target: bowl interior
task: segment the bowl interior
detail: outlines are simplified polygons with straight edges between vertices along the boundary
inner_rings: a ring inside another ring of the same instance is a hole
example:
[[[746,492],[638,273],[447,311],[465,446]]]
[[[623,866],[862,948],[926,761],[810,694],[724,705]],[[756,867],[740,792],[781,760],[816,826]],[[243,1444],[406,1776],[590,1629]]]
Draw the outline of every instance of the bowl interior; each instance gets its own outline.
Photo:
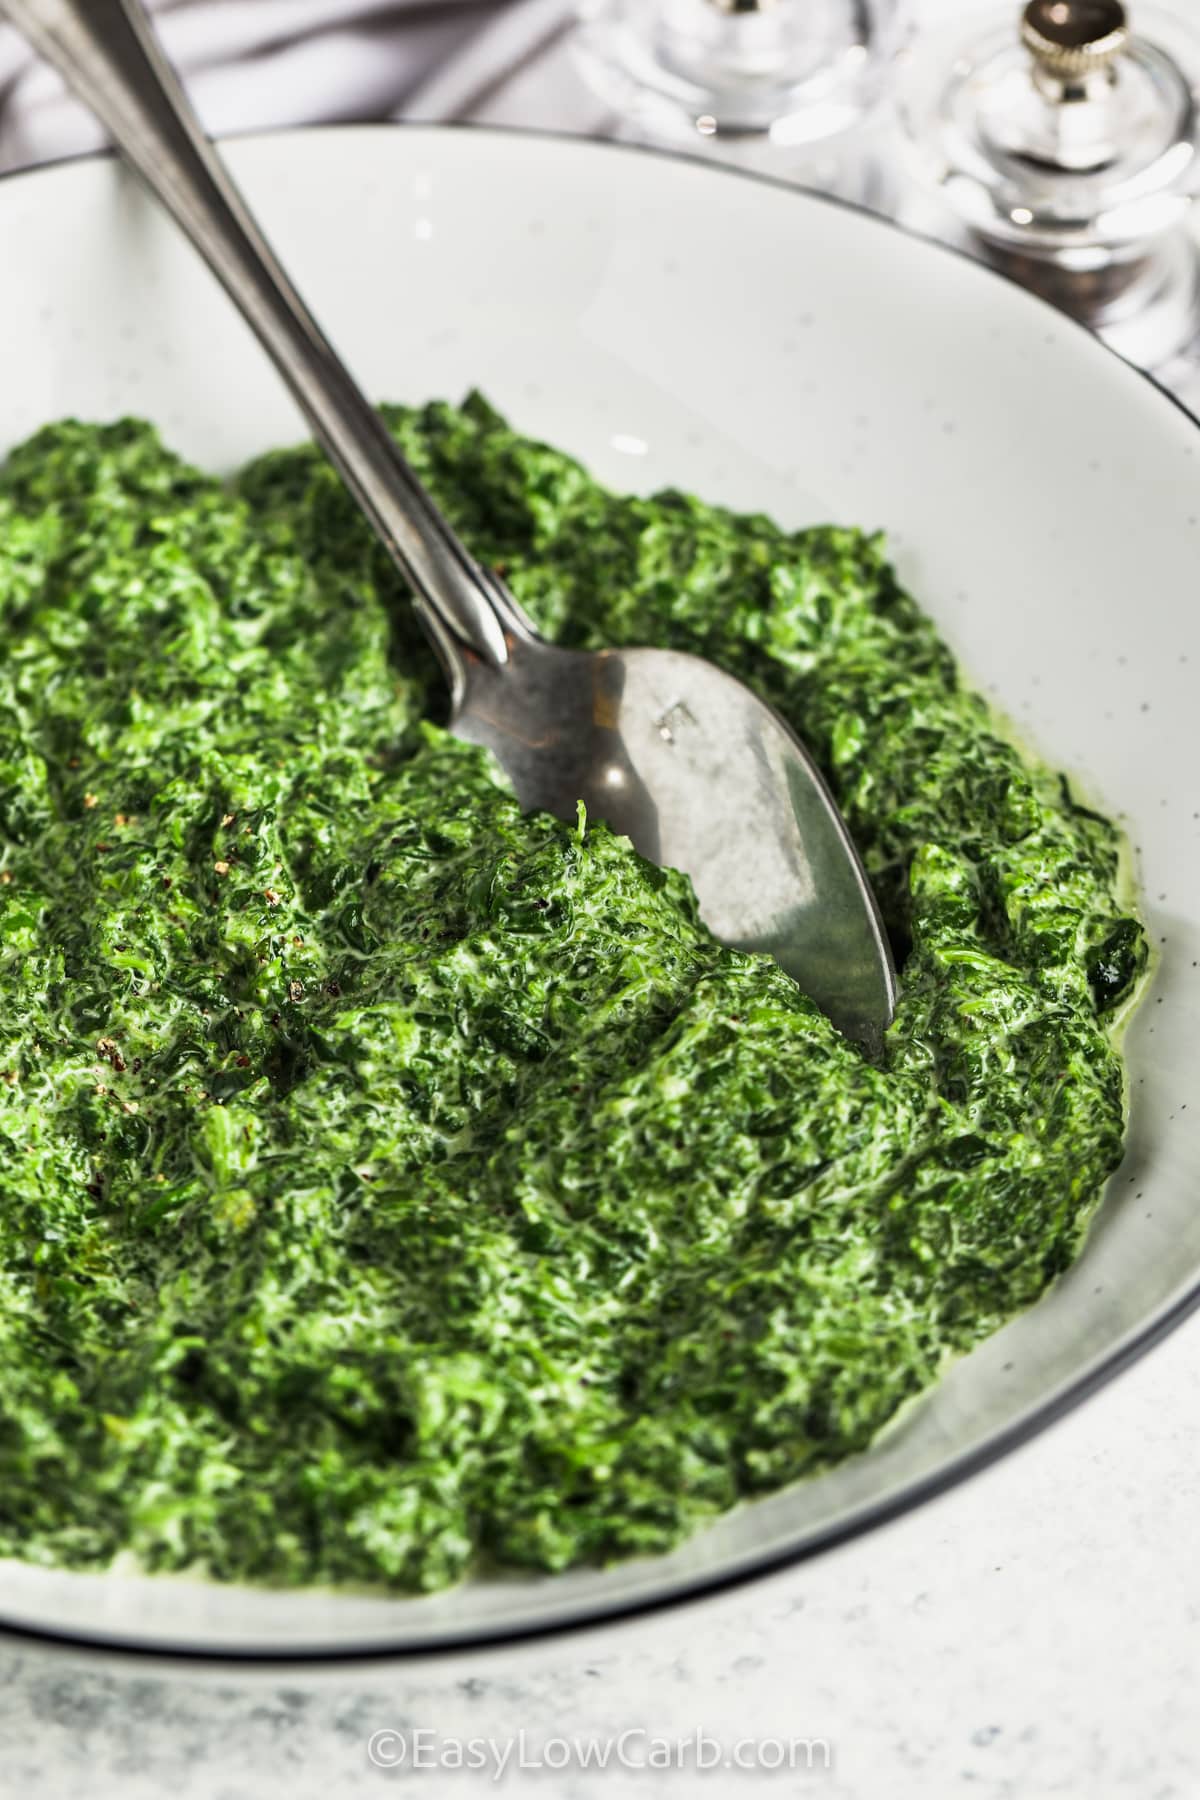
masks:
[[[1040,303],[971,263],[854,212],[729,172],[591,143],[469,130],[354,128],[275,135],[229,145],[229,163],[314,307],[374,398],[416,401],[481,387],[518,427],[572,450],[617,488],[679,486],[795,525],[829,519],[886,528],[901,571],[995,703],[1129,827],[1159,969],[1128,1037],[1133,1103],[1131,1145],[1078,1264],[1040,1304],[960,1363],[863,1458],[726,1516],[671,1555],[558,1578],[477,1582],[422,1600],[325,1592],[273,1593],[123,1572],[68,1574],[9,1563],[0,1567],[0,1624],[163,1650],[279,1656],[431,1648],[542,1629],[658,1602],[805,1553],[915,1502],[1040,1424],[1184,1310],[1200,1280],[1200,1212],[1191,1201],[1200,1107],[1196,1084],[1200,1030],[1200,789],[1192,753],[1200,618],[1191,596],[1200,541],[1200,433],[1154,386]],[[0,283],[0,452],[51,417],[146,414],[185,455],[216,469],[303,434],[296,410],[213,280],[114,161],[100,159],[10,180],[0,188],[6,279]]]

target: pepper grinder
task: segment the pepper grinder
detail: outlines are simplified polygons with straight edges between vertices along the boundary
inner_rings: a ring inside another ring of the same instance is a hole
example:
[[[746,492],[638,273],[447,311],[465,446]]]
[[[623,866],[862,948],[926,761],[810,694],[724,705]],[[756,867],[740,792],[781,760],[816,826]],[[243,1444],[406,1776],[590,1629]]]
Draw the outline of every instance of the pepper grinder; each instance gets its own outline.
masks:
[[[886,65],[898,41],[901,0],[581,0],[574,48],[583,74],[611,105],[620,122],[632,122],[639,137],[672,141],[765,135],[775,142],[805,144],[842,132],[861,118],[881,93]]]
[[[1187,223],[1200,182],[1200,37],[1182,11],[1137,4],[1129,17],[1119,0],[1030,0],[1019,18],[1001,15],[990,30],[925,42],[902,56],[896,106],[920,185],[903,211],[909,223],[962,243],[1090,327],[1128,359],[1148,368],[1158,366],[1190,340],[1200,326],[1200,254]]]

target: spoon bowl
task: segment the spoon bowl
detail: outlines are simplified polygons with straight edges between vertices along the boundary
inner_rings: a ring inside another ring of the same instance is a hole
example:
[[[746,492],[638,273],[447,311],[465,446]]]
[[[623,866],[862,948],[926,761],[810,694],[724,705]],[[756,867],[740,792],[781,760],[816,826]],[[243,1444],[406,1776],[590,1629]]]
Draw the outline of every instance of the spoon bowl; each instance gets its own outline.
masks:
[[[895,987],[888,944],[869,885],[841,816],[812,758],[784,720],[742,683],[702,658],[675,651],[646,648],[565,651],[538,637],[508,594],[497,590],[492,601],[503,624],[507,659],[499,668],[483,657],[463,655],[453,641],[438,642],[453,688],[452,727],[458,735],[488,747],[500,762],[523,806],[573,818],[578,804],[628,838],[646,859],[690,875],[704,921],[719,939],[739,949],[770,953],[845,1034],[876,1056],[894,1007]]]
[[[286,380],[325,450],[413,590],[417,611],[451,681],[453,729],[493,750],[522,804],[572,818],[580,801],[656,863],[678,867],[691,878],[705,923],[729,944],[771,953],[843,1032],[877,1052],[894,1007],[895,979],[885,934],[853,843],[815,764],[782,719],[735,679],[695,657],[654,650],[568,652],[542,642],[496,575],[480,566],[446,521],[306,308],[200,128],[137,0],[5,0],[8,16],[84,101],[222,282]]]

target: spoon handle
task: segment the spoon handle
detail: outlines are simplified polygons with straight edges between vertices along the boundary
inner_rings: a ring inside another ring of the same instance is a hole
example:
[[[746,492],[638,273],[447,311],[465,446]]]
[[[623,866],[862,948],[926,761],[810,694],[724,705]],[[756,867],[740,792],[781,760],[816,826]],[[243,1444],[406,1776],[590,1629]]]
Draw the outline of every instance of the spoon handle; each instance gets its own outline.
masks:
[[[495,586],[449,525],[303,303],[205,136],[137,0],[0,0],[0,7],[99,119],[117,146],[170,213],[220,280],[276,365],[321,444],[416,595],[418,610],[455,687],[460,684],[464,657],[477,656],[496,666],[509,660],[504,625],[491,596]]]

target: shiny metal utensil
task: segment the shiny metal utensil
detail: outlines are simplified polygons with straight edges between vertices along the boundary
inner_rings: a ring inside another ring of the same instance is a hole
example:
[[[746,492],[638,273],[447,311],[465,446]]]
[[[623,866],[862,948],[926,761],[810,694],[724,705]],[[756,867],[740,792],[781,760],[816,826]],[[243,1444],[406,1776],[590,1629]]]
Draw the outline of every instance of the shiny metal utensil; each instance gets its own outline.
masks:
[[[452,686],[452,729],[494,751],[523,806],[574,818],[579,800],[655,862],[680,868],[691,877],[705,921],[718,937],[735,946],[770,952],[843,1031],[876,1052],[895,1005],[895,973],[876,905],[844,823],[809,754],[778,715],[733,678],[693,655],[649,649],[570,652],[542,641],[496,574],[478,564],[445,521],[303,304],[203,134],[136,0],[5,0],[4,11],[90,108],[219,278],[274,361],[329,456],[414,592],[415,605]]]

